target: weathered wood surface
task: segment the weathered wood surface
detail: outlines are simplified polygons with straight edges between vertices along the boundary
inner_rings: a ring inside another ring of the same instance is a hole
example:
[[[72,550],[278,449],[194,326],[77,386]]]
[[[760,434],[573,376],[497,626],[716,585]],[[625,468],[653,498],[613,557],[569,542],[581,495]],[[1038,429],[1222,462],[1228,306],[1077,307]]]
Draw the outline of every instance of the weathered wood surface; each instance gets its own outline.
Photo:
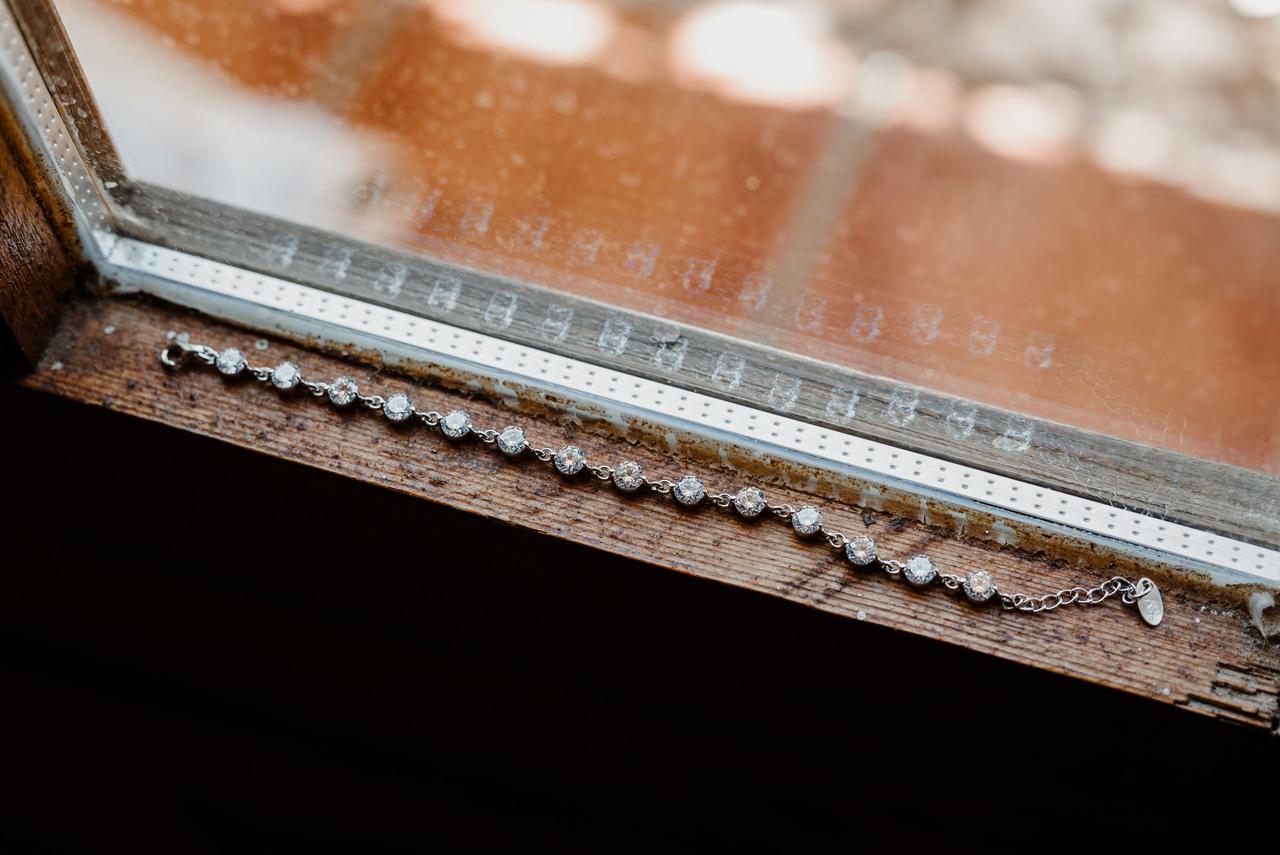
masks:
[[[787,599],[807,606],[1054,671],[1203,714],[1263,728],[1275,728],[1280,690],[1280,647],[1265,642],[1239,607],[1206,601],[1203,593],[1165,588],[1166,619],[1159,629],[1145,628],[1134,611],[1115,602],[1087,609],[1071,607],[1040,616],[1004,613],[997,607],[975,609],[936,586],[920,593],[877,572],[855,572],[829,548],[798,540],[787,526],[765,521],[750,525],[710,507],[689,514],[653,497],[624,498],[590,478],[567,482],[535,462],[510,463],[479,443],[452,444],[435,432],[395,430],[369,412],[340,413],[301,396],[281,396],[260,384],[227,381],[210,370],[166,373],[155,358],[167,329],[179,329],[215,346],[239,345],[261,363],[293,358],[313,375],[350,374],[367,389],[409,388],[419,406],[466,407],[478,424],[500,426],[513,420],[500,406],[273,341],[255,350],[259,336],[176,309],[130,300],[80,301],[69,311],[36,372],[22,382],[30,388],[147,419],[498,520],[654,565]],[[986,565],[1006,590],[1045,592],[1077,584],[1094,585],[1104,577],[977,541],[964,542],[921,524],[877,516],[870,529],[888,555],[927,551],[947,570]],[[521,415],[534,441],[555,446],[573,439],[596,459],[636,458],[654,471],[688,470],[717,485],[734,483],[732,472],[671,459],[669,454]],[[827,519],[842,531],[861,531],[862,523],[852,509],[827,506]],[[773,489],[770,498],[800,504],[808,498],[801,492]]]
[[[320,850],[397,851],[456,837],[467,849],[495,839],[519,848],[556,827],[594,848],[621,830],[685,838],[698,827],[721,846],[732,837],[827,840],[836,846],[873,839],[878,828],[954,844],[962,804],[988,799],[993,826],[1027,835],[1060,833],[1065,810],[1087,813],[1092,834],[1110,836],[1189,798],[1206,821],[1238,809],[1239,781],[1274,763],[1280,744],[1271,734],[901,632],[649,565],[202,436],[8,384],[0,384],[12,448],[5,472],[24,498],[0,515],[5,562],[0,578],[0,673],[7,695],[0,717],[10,734],[4,836],[14,851],[95,851],[107,835],[123,836],[145,851],[211,852],[240,849],[247,834]],[[896,794],[920,791],[935,793],[930,810]],[[988,746],[964,738],[974,721],[988,728]]]
[[[37,193],[33,164],[21,158],[16,130],[4,105],[0,103],[0,373],[16,374],[33,366],[56,323],[61,298],[73,284],[76,272],[74,257],[64,246],[64,235],[51,221]]]

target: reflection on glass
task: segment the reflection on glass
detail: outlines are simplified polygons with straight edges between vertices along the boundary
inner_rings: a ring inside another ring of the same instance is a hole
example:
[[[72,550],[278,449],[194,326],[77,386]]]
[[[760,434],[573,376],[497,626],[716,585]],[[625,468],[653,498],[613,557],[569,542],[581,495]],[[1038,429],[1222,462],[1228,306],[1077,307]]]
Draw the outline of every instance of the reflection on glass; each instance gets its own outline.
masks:
[[[56,0],[131,178],[522,279],[1019,412],[1272,473],[1280,473],[1280,222],[1280,5],[1259,0],[878,2],[511,0]]]

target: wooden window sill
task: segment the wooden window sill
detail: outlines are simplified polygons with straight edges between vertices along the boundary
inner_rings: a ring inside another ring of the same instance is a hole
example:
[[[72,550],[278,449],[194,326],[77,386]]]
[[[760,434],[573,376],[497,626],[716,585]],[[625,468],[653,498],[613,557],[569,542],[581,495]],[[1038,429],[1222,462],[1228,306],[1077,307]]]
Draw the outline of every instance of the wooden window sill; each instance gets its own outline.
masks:
[[[298,463],[634,561],[788,600],[813,610],[938,641],[1094,683],[1202,714],[1264,729],[1275,728],[1280,684],[1273,646],[1262,640],[1239,605],[1211,601],[1203,591],[1166,590],[1166,623],[1152,631],[1123,607],[1065,608],[1044,616],[1005,614],[995,607],[975,609],[939,590],[918,593],[879,574],[854,571],[827,551],[799,541],[785,526],[750,525],[715,512],[684,513],[668,503],[627,499],[589,482],[567,483],[529,465],[510,464],[474,444],[453,445],[435,434],[395,431],[363,413],[342,414],[247,383],[228,383],[212,372],[166,373],[155,357],[167,329],[187,330],[199,342],[249,345],[260,336],[164,305],[133,299],[79,300],[66,313],[37,370],[21,382],[27,388],[240,446],[279,460]],[[1048,590],[1101,581],[1103,574],[975,541],[969,543],[916,522],[878,516],[872,532],[893,555],[926,550],[947,567],[989,566],[998,580],[1018,590]],[[520,419],[551,444],[571,439],[603,459],[635,458],[654,470],[672,469],[671,455],[522,414]],[[394,378],[283,342],[272,340],[262,360],[294,359],[314,373],[352,372],[358,382],[384,389]],[[371,562],[399,542],[409,561],[422,560],[422,573],[450,572],[428,556],[449,537],[445,532],[416,541],[417,531],[368,531]],[[436,408],[465,407],[479,422],[497,424],[513,418],[493,403],[439,387],[418,393]],[[486,555],[482,543],[448,547],[476,557],[466,572],[483,572],[484,562],[516,558]],[[255,506],[253,488],[246,488],[242,514],[267,526],[274,508]],[[734,476],[693,461],[680,461],[676,466],[720,483]],[[774,489],[777,500],[822,504],[799,492]],[[853,529],[852,510],[831,508],[840,529]],[[337,508],[325,525],[343,525]]]
[[[1058,829],[1064,810],[1083,809],[1102,827],[1124,827],[1193,789],[1203,816],[1239,796],[1228,782],[1275,761],[1276,654],[1237,610],[1170,588],[1166,624],[1150,632],[1128,608],[1069,609],[1039,618],[974,610],[935,591],[921,595],[880,575],[857,575],[779,526],[751,527],[714,512],[692,520],[665,503],[626,500],[589,482],[572,484],[428,433],[401,434],[363,413],[344,414],[205,372],[168,375],[154,357],[169,328],[212,342],[254,341],[256,335],[160,304],[78,298],[70,307],[37,370],[18,385],[0,386],[0,403],[13,420],[11,473],[27,499],[0,520],[9,562],[1,604],[7,720],[16,739],[7,760],[22,789],[8,799],[13,838],[93,845],[112,833],[172,851],[243,839],[246,828],[268,828],[295,844],[399,846],[422,838],[521,842],[553,830],[597,841],[623,828],[679,823],[714,830],[715,839],[764,831],[848,841],[850,814],[875,813],[858,833],[898,817],[914,834],[953,842],[959,804],[987,804],[993,823],[1015,815],[1019,831]],[[952,565],[981,560],[1018,583],[1083,581],[1082,571],[880,518],[874,530],[896,550],[924,545]],[[536,427],[548,439],[575,437],[591,450],[669,464],[671,458],[542,420]],[[272,340],[266,354],[372,381],[375,371]],[[430,398],[499,419],[495,405],[434,387]],[[933,803],[924,813],[914,797],[923,784]]]

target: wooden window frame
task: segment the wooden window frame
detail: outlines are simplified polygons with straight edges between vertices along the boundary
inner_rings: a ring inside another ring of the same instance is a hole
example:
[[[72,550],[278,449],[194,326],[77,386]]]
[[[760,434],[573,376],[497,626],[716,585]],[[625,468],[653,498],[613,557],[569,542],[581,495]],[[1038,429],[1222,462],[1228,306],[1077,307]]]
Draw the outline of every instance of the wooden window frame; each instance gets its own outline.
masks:
[[[467,378],[445,376],[408,365],[386,366],[378,354],[309,347],[141,297],[84,289],[65,299],[92,260],[41,158],[12,112],[5,111],[5,223],[21,241],[7,240],[0,304],[10,355],[5,365],[27,390],[249,448],[279,460],[317,468],[526,530],[638,562],[797,603],[814,613],[894,630],[1071,677],[1200,714],[1266,730],[1276,729],[1280,682],[1274,646],[1259,642],[1244,596],[1251,592],[1206,583],[1179,569],[1136,556],[1130,563],[1166,587],[1167,622],[1152,632],[1124,608],[1066,609],[1036,618],[975,609],[935,591],[923,595],[879,577],[854,572],[837,558],[796,540],[785,527],[746,527],[738,520],[709,512],[694,519],[667,504],[637,505],[590,484],[568,485],[521,466],[496,466],[483,449],[400,435],[376,421],[318,412],[262,389],[225,383],[213,373],[168,374],[154,357],[168,330],[183,329],[196,340],[230,344],[259,339],[274,358],[291,357],[319,373],[344,371],[379,387],[395,382],[424,386],[440,410],[455,404],[494,424],[512,417],[495,395],[466,391]],[[988,566],[1002,583],[1020,590],[1048,590],[1097,582],[1118,568],[1122,559],[1081,547],[1054,551],[1044,542],[1008,549],[986,530],[957,534],[952,523],[900,504],[864,514],[886,550],[898,554],[926,549],[949,567]],[[687,471],[720,483],[736,475],[710,448],[687,444],[674,454],[651,435],[619,433],[602,421],[579,423],[561,407],[549,406],[520,417],[551,441],[571,438],[606,458],[636,457],[656,469]],[[770,493],[797,506],[839,495],[839,485],[820,481],[808,490],[775,483]]]

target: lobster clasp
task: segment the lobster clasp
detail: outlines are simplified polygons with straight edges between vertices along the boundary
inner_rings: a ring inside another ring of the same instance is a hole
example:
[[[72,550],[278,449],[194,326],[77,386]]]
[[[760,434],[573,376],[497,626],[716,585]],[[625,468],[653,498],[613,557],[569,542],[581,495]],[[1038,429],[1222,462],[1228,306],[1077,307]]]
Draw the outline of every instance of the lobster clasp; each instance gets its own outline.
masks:
[[[183,350],[181,346],[175,343],[172,343],[165,346],[159,353],[159,360],[167,367],[173,369],[181,368],[187,356],[187,351]]]
[[[181,369],[193,354],[202,352],[204,348],[199,345],[194,345],[189,342],[186,335],[170,332],[167,337],[167,344],[159,353],[159,358],[163,365],[171,369]]]

